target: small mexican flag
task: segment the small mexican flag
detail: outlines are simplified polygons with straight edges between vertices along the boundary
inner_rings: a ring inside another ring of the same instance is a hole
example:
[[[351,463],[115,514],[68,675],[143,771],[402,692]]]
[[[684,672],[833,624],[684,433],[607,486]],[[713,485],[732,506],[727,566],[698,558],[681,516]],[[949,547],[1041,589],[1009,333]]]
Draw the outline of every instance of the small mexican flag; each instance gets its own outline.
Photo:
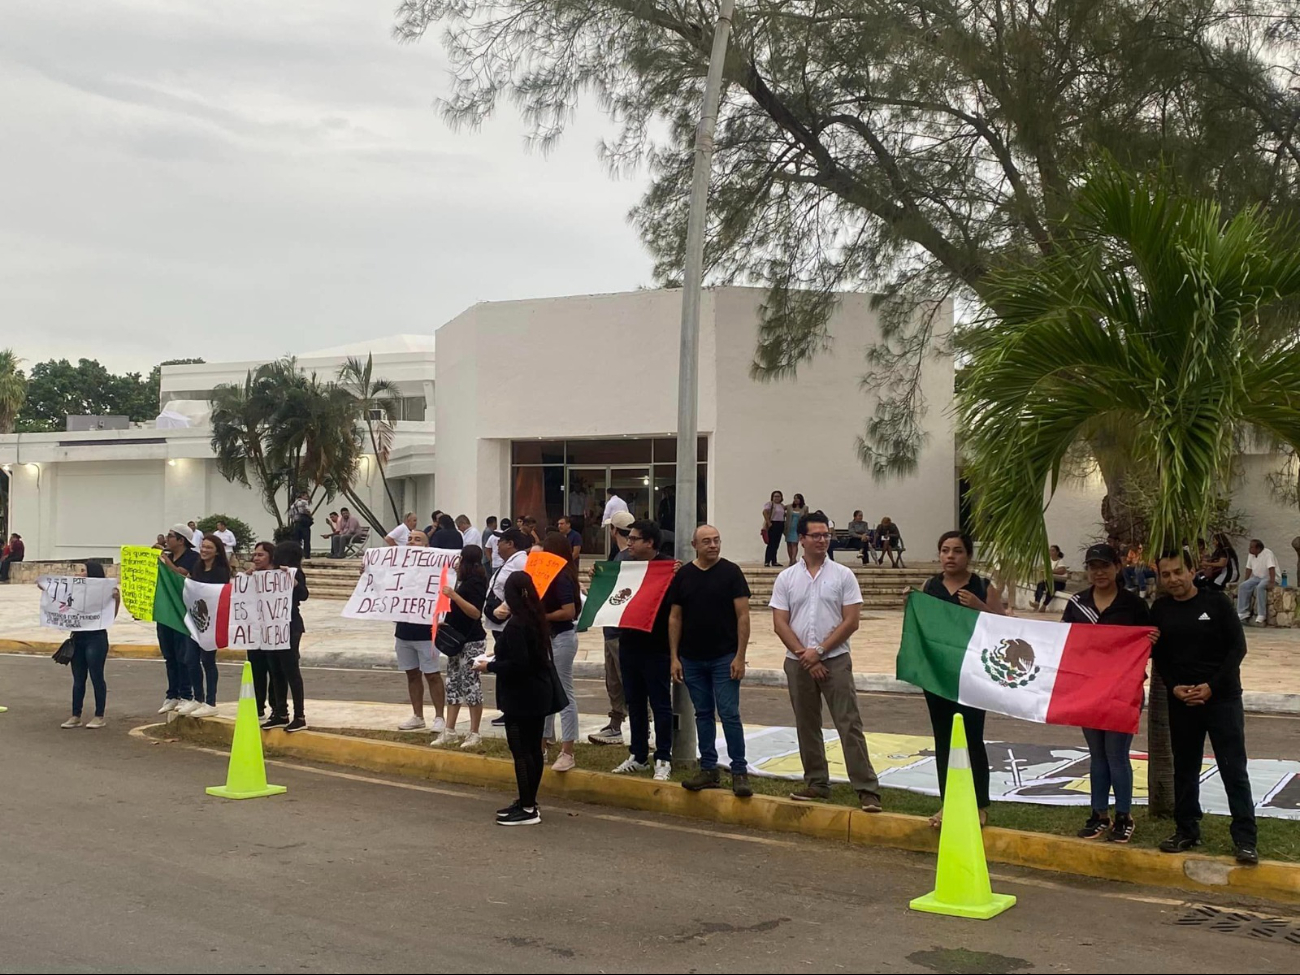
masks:
[[[674,575],[674,561],[666,560],[604,562],[595,564],[590,587],[577,628],[581,632],[593,626],[604,626],[646,631],[652,630],[656,616]]]
[[[1151,628],[1055,623],[982,613],[914,591],[908,597],[896,669],[897,678],[958,703],[1031,721],[1129,733],[1138,732]]]

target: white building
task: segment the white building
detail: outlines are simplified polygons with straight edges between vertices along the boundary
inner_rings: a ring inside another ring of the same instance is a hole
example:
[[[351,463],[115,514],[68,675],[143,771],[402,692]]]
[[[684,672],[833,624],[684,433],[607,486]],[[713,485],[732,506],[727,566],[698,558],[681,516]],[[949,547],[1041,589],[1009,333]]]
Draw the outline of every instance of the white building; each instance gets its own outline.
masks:
[[[162,367],[161,394],[162,407],[193,418],[189,428],[159,428],[147,423],[131,429],[0,435],[0,461],[11,477],[9,525],[24,537],[29,561],[115,555],[122,544],[148,544],[174,524],[217,513],[243,518],[263,538],[270,538],[275,523],[254,490],[225,481],[216,469],[207,420],[206,398],[217,385],[242,382],[260,360]],[[432,336],[401,335],[298,355],[299,368],[333,380],[348,357],[374,355],[374,376],[395,382],[401,395],[388,473],[400,507],[427,513],[432,510],[433,480],[435,363]],[[378,517],[392,515],[372,456],[362,460],[362,482],[357,491]],[[318,536],[326,529],[322,514],[312,531]],[[346,499],[336,499],[321,512],[347,504]]]

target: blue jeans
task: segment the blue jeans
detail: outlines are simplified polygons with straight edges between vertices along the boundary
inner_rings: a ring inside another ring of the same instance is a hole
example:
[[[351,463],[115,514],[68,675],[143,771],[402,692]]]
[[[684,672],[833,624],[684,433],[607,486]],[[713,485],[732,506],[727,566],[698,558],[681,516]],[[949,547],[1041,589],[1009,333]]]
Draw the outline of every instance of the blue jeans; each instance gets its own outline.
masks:
[[[1129,588],[1136,588],[1145,594],[1149,582],[1153,582],[1156,578],[1156,572],[1148,566],[1126,566],[1123,571],[1126,584]]]
[[[79,717],[82,713],[88,675],[93,685],[96,716],[102,717],[105,710],[107,688],[104,673],[109,646],[107,630],[72,632],[74,653],[71,665],[73,684],[72,713]]]
[[[188,638],[167,626],[160,623],[156,627],[160,650],[165,662],[167,681],[167,690],[165,695],[166,699],[185,700],[194,698],[185,658],[185,645]]]
[[[731,678],[730,669],[735,657],[733,653],[723,657],[707,660],[681,658],[684,680],[694,705],[701,770],[707,771],[717,768],[715,709],[722,723],[733,775],[747,772],[744,731],[739,708],[740,682]]]
[[[204,651],[192,638],[184,638],[186,653],[186,665],[195,700],[204,700],[205,682],[206,675],[206,704],[216,706],[218,677],[217,656],[216,651]]]
[[[1130,759],[1130,752],[1134,736],[1130,734],[1084,728],[1083,733],[1091,754],[1091,802],[1093,811],[1104,814],[1109,808],[1110,792],[1114,791],[1116,815],[1128,816],[1131,812],[1134,782],[1134,775]]]
[[[1251,576],[1239,584],[1237,595],[1237,606],[1239,615],[1250,614],[1258,590],[1267,584],[1267,575]],[[1258,598],[1257,616],[1267,616],[1267,589]]]

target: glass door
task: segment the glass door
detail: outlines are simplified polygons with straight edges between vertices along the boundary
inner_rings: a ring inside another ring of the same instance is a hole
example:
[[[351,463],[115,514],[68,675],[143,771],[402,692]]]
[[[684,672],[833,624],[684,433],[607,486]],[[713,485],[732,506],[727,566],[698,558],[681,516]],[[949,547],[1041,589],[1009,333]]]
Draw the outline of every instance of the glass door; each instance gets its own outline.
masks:
[[[574,528],[582,537],[582,552],[587,555],[601,555],[602,560],[608,544],[607,534],[601,525],[608,482],[608,469],[604,467],[569,467],[566,506]]]

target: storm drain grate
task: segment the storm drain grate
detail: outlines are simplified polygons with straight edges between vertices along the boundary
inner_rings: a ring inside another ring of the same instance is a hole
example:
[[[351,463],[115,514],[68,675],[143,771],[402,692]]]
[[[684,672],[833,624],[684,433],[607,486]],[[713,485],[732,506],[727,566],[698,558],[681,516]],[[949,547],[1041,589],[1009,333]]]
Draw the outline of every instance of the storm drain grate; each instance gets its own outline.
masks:
[[[1174,923],[1181,926],[1200,927],[1210,931],[1247,937],[1258,941],[1285,942],[1300,946],[1300,919],[1272,917],[1241,911],[1227,910],[1203,904],[1191,910],[1176,919]]]

